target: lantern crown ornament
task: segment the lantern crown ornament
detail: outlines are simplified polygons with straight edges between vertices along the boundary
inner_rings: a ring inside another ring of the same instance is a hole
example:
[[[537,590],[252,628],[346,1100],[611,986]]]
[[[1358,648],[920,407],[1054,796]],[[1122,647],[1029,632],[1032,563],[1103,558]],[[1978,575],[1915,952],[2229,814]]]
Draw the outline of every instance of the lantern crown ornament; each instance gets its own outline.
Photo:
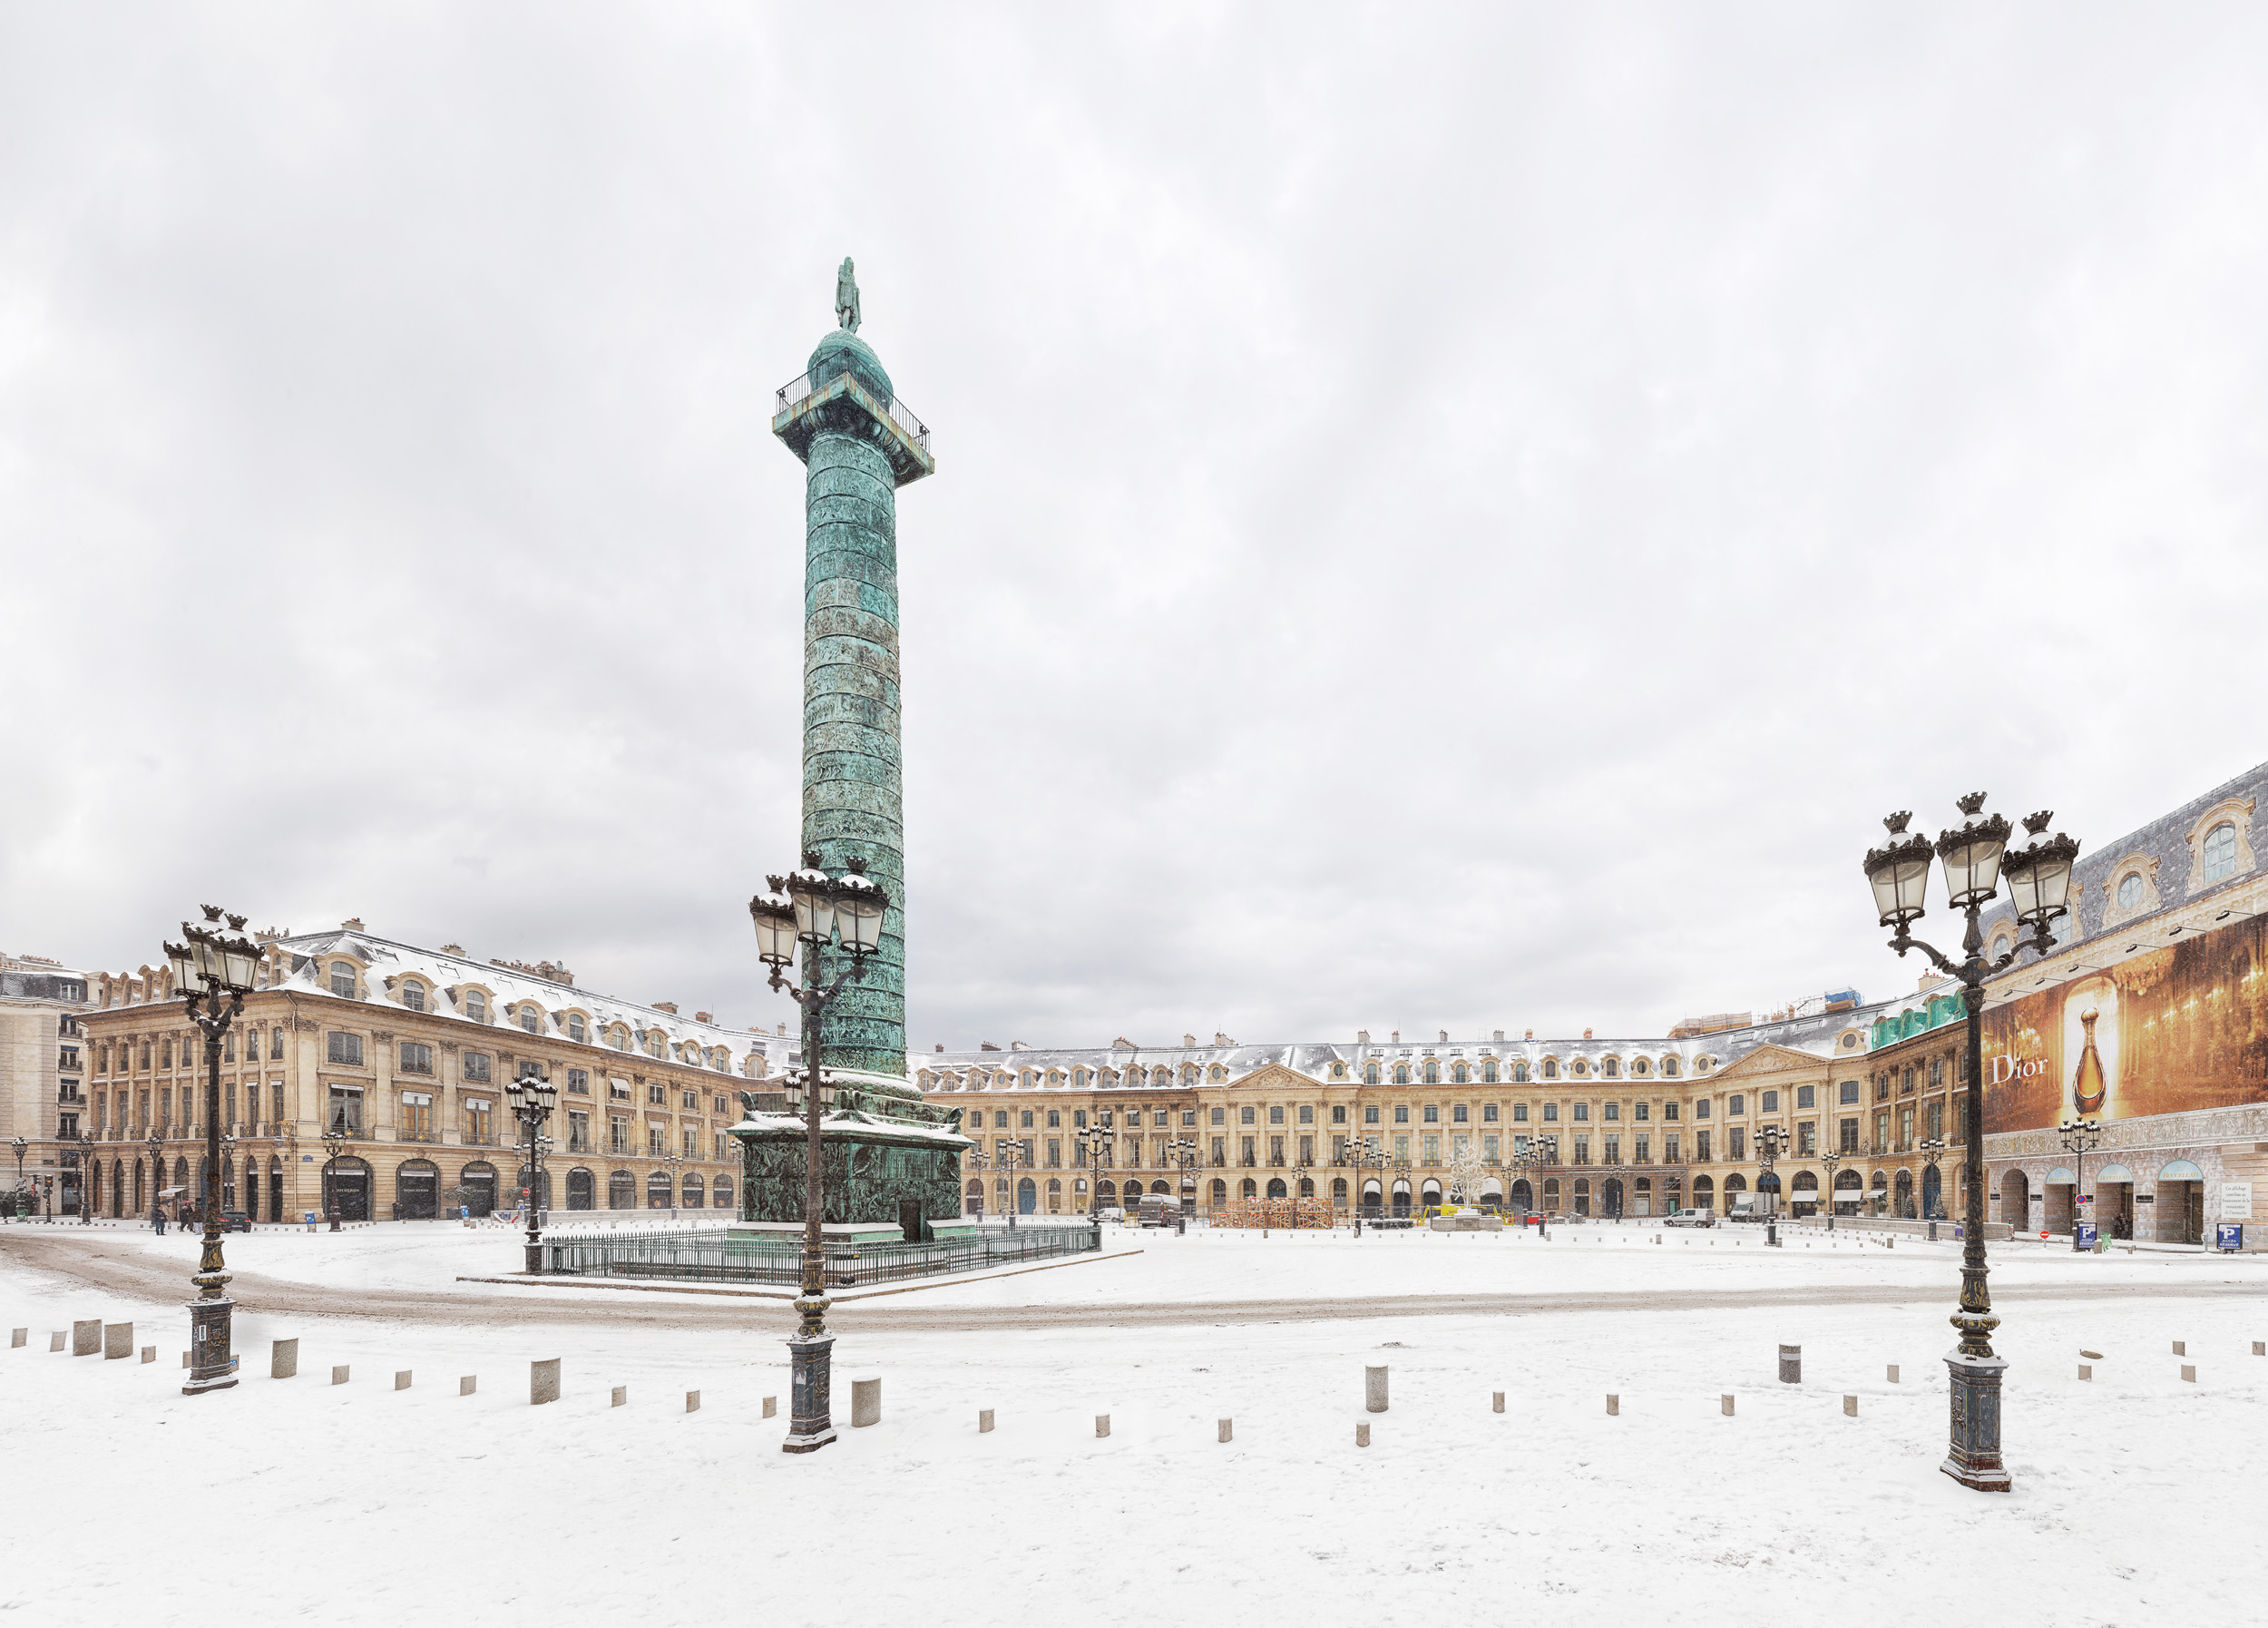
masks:
[[[2006,818],[1997,814],[1979,819],[1986,794],[1979,791],[1959,799],[1956,805],[1966,818],[1963,826],[1941,831],[1935,848],[1946,879],[1950,907],[1961,911],[1995,897],[2002,860],[2011,829]]]
[[[1925,914],[1928,879],[1935,850],[1927,838],[1906,831],[1911,811],[1897,811],[1882,820],[1892,839],[1884,848],[1868,850],[1863,868],[1873,891],[1881,925],[1903,932],[1910,924]]]

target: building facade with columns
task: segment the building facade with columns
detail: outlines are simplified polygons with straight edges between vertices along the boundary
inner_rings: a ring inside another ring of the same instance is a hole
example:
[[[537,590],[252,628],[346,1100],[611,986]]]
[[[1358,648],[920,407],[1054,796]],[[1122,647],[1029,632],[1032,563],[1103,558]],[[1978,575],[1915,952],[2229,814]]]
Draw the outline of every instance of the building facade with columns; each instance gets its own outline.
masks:
[[[1721,1210],[1774,1179],[1784,1200],[1806,1172],[1817,1187],[1822,1166],[1789,1153],[1768,1173],[1758,1161],[1759,1132],[1770,1124],[1794,1148],[1808,1125],[1814,1143],[1829,1083],[1858,1079],[1874,1008],[1862,1007],[1679,1038],[1508,1040],[1503,1030],[1481,1038],[1328,1042],[1245,1045],[1217,1035],[1213,1044],[1147,1048],[1122,1038],[1104,1048],[983,1050],[920,1056],[914,1081],[932,1103],[957,1108],[985,1159],[963,1172],[964,1209],[1068,1214],[1151,1195],[1176,1195],[1217,1221],[1286,1221],[1295,1200],[1310,1201],[1301,1217],[1348,1216],[1356,1205],[1389,1214],[1455,1201],[1600,1218],[1657,1216],[1683,1207]],[[1096,1124],[1112,1132],[1106,1161],[1090,1167],[1080,1133]],[[1350,1147],[1368,1142],[1384,1157],[1382,1168],[1341,1164]]]
[[[0,955],[0,1147],[9,1162],[0,1169],[0,1181],[12,1190],[21,1185],[35,1190],[33,1209],[77,1214],[79,1144],[87,1103],[84,1088],[86,1054],[79,1020],[88,1005],[89,975],[44,956]]]
[[[1989,1214],[2023,1231],[2068,1232],[2075,1219],[2094,1221],[2102,1236],[2214,1245],[2223,1225],[2243,1227],[2242,1248],[2259,1249],[2268,1224],[2268,881],[2255,855],[2256,815],[2268,791],[2268,764],[2260,765],[2116,840],[2094,844],[2074,870],[2072,916],[2048,956],[2027,951],[1988,990],[1983,1051]],[[1985,920],[1989,955],[2015,945],[2017,930],[2004,906]],[[2100,1143],[2084,1152],[2067,1145],[2062,1122],[2088,1117],[2101,1123]]]
[[[738,1192],[738,1150],[723,1133],[742,1116],[738,1091],[776,1073],[790,1054],[787,1037],[722,1027],[707,1012],[685,1015],[671,1003],[638,1004],[582,990],[562,967],[474,960],[454,944],[433,950],[386,938],[353,921],[317,934],[265,933],[257,986],[220,1046],[222,1127],[233,1140],[222,1162],[220,1202],[264,1221],[323,1211],[334,1193],[343,1217],[419,1219],[513,1205],[528,1178],[503,1091],[514,1078],[540,1074],[558,1089],[539,1203],[560,1210],[734,1209]],[[94,976],[83,1013],[85,1123],[93,1133],[98,1214],[143,1216],[168,1189],[200,1192],[206,1085],[203,1048],[161,966]],[[344,1133],[343,1154],[329,1159],[322,1138],[330,1128]]]

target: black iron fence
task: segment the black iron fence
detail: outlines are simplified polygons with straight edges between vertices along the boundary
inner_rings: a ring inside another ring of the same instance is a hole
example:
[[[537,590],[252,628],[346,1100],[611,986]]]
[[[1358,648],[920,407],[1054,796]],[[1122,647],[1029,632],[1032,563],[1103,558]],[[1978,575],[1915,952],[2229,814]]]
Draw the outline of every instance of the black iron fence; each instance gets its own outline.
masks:
[[[749,1233],[708,1229],[638,1231],[544,1240],[545,1270],[552,1274],[794,1285],[800,1281],[802,1239],[788,1233]],[[1085,1225],[975,1231],[917,1244],[882,1242],[828,1242],[824,1249],[826,1287],[846,1288],[969,1271],[1090,1252],[1100,1248],[1100,1231]]]

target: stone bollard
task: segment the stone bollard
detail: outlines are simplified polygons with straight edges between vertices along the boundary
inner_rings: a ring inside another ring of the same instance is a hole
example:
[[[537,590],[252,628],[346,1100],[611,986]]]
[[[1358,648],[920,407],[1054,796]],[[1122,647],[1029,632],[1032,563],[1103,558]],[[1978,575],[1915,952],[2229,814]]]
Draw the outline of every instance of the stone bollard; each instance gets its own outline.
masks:
[[[1856,1417],[1858,1414],[1858,1398],[1856,1395],[1845,1394],[1843,1398],[1843,1411],[1845,1417]]]
[[[693,1390],[686,1393],[685,1412],[689,1414],[699,1411],[700,1407],[700,1391]]]
[[[1230,1443],[1233,1438],[1233,1421],[1228,1418],[1223,1418],[1217,1421],[1217,1441],[1221,1443]]]
[[[1108,1437],[1110,1433],[1110,1419],[1108,1414],[1095,1417],[1095,1435],[1098,1438]]]
[[[404,1390],[411,1388],[412,1380],[412,1370],[400,1370],[396,1373],[394,1388],[396,1391]]]
[[[2086,1382],[2092,1381],[2092,1364],[2079,1364],[2077,1369],[2077,1378],[2079,1381]]]
[[[65,1350],[67,1333],[62,1329],[52,1332],[50,1352],[62,1352]]]
[[[1356,1424],[1355,1445],[1359,1447],[1366,1447],[1371,1445],[1371,1427],[1368,1421],[1361,1421]]]
[[[994,1428],[994,1409],[983,1409],[979,1411],[978,1421],[978,1430],[980,1434],[992,1432]]]
[[[777,1397],[765,1397],[762,1403],[762,1417],[768,1418],[775,1417],[777,1412]]]
[[[28,1338],[28,1328],[18,1328],[12,1329],[11,1348],[25,1347]],[[2254,1353],[2258,1354],[2257,1345]]]
[[[463,1376],[460,1379],[460,1397],[476,1394],[476,1376]]]
[[[1801,1384],[1801,1347],[1783,1344],[1778,1347],[1778,1378],[1782,1384]]]
[[[332,1385],[337,1386],[349,1382],[350,1366],[342,1365],[332,1367]]]
[[[2268,1341],[2256,1340],[2252,1343],[2252,1354],[2257,1357],[2268,1356]]]
[[[104,1325],[104,1360],[129,1358],[134,1354],[133,1332],[135,1327],[132,1322]]]
[[[2178,1356],[2185,1356],[2185,1341],[2175,1339],[2172,1343],[2172,1354]]]
[[[627,1404],[627,1386],[622,1386],[612,1387],[611,1407],[620,1407]]]
[[[155,1359],[157,1348],[153,1345],[145,1345],[141,1349],[141,1361],[144,1364],[153,1363]]]
[[[530,1406],[557,1402],[561,1394],[561,1358],[531,1362]]]
[[[1609,1393],[1607,1397],[1606,1411],[1608,1417],[1618,1417],[1619,1407],[1619,1398],[1618,1394]]]
[[[1506,1411],[1505,1399],[1505,1393],[1501,1391],[1492,1392],[1492,1412],[1501,1414]]]
[[[1900,1372],[1898,1365],[1887,1365],[1887,1381],[1892,1384],[1900,1383]]]
[[[188,1368],[191,1366],[191,1353],[184,1350],[181,1354],[181,1366],[184,1368]]]
[[[2184,1364],[2181,1368],[2180,1375],[2182,1381],[2195,1383],[2196,1378],[2196,1370],[2194,1365]]]
[[[1383,1365],[1365,1367],[1365,1407],[1367,1412],[1377,1413],[1388,1411],[1388,1368]]]
[[[1735,1395],[1729,1394],[1721,1394],[1720,1402],[1721,1415],[1725,1417],[1735,1417]]]
[[[98,1319],[86,1320],[74,1320],[72,1329],[73,1339],[72,1351],[73,1356],[94,1355],[102,1349],[103,1323]]]
[[[882,1380],[878,1375],[854,1377],[852,1383],[852,1424],[855,1428],[879,1424],[882,1411]]]
[[[298,1358],[298,1339],[294,1338],[289,1339],[277,1339],[271,1342],[271,1378],[288,1378],[296,1376]]]

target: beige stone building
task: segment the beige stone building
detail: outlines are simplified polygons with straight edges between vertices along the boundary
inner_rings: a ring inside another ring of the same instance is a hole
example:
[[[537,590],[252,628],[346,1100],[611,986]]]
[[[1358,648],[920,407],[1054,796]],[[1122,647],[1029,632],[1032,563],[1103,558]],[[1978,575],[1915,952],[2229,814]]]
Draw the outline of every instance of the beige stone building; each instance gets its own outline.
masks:
[[[77,1143],[87,1107],[84,1088],[86,1053],[79,1025],[89,994],[88,975],[42,956],[0,955],[0,1186],[13,1191],[19,1182],[38,1187],[42,1208],[51,1201],[57,1213],[78,1213]]]
[[[960,1108],[986,1160],[963,1174],[967,1211],[1075,1213],[1093,1201],[1123,1206],[1140,1194],[1175,1194],[1219,1221],[1270,1216],[1266,1201],[1305,1199],[1342,1219],[1356,1205],[1391,1214],[1464,1198],[1472,1202],[1603,1218],[1657,1216],[1685,1206],[1725,1210],[1765,1174],[1755,1155],[1764,1126],[1816,1143],[1828,1090],[1861,1077],[1870,1007],[1675,1039],[1505,1039],[1403,1041],[1244,1045],[1220,1035],[1213,1044],[1148,1049],[1125,1040],[1096,1050],[993,1050],[921,1057],[914,1080],[930,1102]],[[1781,1158],[1774,1172],[1785,1196],[1809,1173],[1815,1187],[1824,1168],[1813,1159]],[[1113,1131],[1109,1162],[1090,1169],[1079,1133],[1102,1123]],[[1382,1170],[1341,1165],[1350,1143],[1365,1140],[1385,1155]],[[1556,1138],[1556,1162],[1522,1161]]]
[[[514,1078],[539,1074],[559,1089],[539,1203],[556,1210],[732,1210],[738,1190],[737,1151],[723,1133],[742,1115],[738,1091],[775,1073],[789,1055],[787,1037],[721,1027],[707,1012],[683,1015],[672,1003],[637,1004],[582,990],[563,967],[474,961],[455,945],[432,950],[385,938],[350,920],[329,933],[266,933],[258,986],[220,1049],[221,1124],[233,1142],[223,1162],[221,1202],[265,1221],[325,1210],[327,1183],[345,1218],[409,1219],[512,1207],[527,1179],[503,1089]],[[97,1135],[98,1214],[144,1215],[163,1189],[198,1191],[204,1133],[203,1050],[161,966],[95,978],[84,1013],[86,1122]],[[345,1133],[344,1155],[327,1159],[322,1135],[332,1127]]]

